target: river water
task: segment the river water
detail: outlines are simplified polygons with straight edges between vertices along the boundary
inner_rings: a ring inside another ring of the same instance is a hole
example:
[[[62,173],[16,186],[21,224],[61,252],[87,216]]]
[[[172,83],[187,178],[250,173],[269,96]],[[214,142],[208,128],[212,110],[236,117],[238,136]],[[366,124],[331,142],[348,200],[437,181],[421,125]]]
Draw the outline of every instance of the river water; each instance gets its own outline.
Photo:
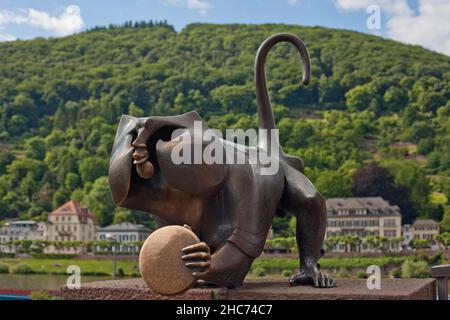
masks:
[[[65,285],[67,281],[68,276],[60,275],[33,275],[11,274],[0,274],[0,293],[2,289],[8,289],[29,290],[33,291],[42,290],[59,290],[61,286]],[[103,276],[81,276],[81,283],[92,282],[94,281],[107,280],[111,279],[111,277]]]
[[[61,275],[33,275],[11,274],[0,274],[0,295],[3,288],[4,289],[27,290],[33,291],[48,290],[58,291],[61,287],[66,284],[67,280],[67,276]],[[109,280],[113,278],[106,276],[81,276],[81,283],[84,283],[96,281]],[[450,286],[450,280],[449,283]],[[450,300],[450,294],[449,297]]]

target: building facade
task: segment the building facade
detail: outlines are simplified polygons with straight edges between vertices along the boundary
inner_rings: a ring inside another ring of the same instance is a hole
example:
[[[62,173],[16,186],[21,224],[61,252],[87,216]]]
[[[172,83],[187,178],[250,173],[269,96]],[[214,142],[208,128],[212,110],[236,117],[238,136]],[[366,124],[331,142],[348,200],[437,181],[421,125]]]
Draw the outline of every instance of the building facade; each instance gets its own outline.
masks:
[[[71,200],[55,210],[48,215],[47,231],[45,235],[45,240],[52,241],[85,241],[96,240],[98,224],[96,218],[88,209],[82,206],[76,201]],[[46,253],[81,253],[82,249],[80,248],[63,248],[52,246],[48,246],[45,250]]]
[[[9,241],[20,240],[30,240],[34,241],[39,240],[45,240],[46,222],[26,221],[12,221],[4,224],[0,229],[0,252],[9,253],[17,253],[17,246],[10,244],[5,243]]]
[[[120,243],[116,248],[117,251],[126,253],[127,252],[139,252],[139,246],[135,243],[145,241],[151,232],[151,230],[140,224],[135,224],[128,222],[124,222],[122,223],[116,224],[105,227],[98,230],[97,239],[101,241],[111,241],[113,240]],[[105,248],[97,248],[98,251],[102,251],[108,250]]]
[[[413,229],[411,224],[406,224],[402,226],[402,236],[404,240],[403,241],[403,245],[406,249],[408,247],[411,241],[414,237],[414,234]]]
[[[400,238],[402,233],[401,224],[401,214],[398,206],[392,205],[381,197],[365,197],[355,198],[331,198],[326,201],[328,218],[327,225],[326,238],[341,236],[355,236],[361,239],[370,236],[374,236],[383,237],[389,239]],[[401,250],[401,243],[395,243],[393,241],[388,244],[388,250],[396,251]],[[331,250],[341,252],[348,251],[348,245],[344,244],[338,244]],[[359,251],[374,251],[375,249],[369,244],[365,243],[361,243]]]
[[[413,238],[416,239],[421,239],[426,240],[432,243],[434,242],[435,238],[439,233],[439,224],[435,221],[431,219],[418,219],[416,220],[415,220],[412,226],[413,234]]]

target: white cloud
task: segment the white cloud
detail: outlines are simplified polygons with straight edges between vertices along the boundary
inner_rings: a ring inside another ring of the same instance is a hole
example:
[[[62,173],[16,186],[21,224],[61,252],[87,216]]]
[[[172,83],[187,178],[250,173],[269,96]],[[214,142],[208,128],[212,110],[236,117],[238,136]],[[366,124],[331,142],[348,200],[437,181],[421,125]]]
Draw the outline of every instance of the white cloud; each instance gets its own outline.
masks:
[[[163,4],[164,3],[168,5],[178,6],[183,5],[183,0],[163,0]]]
[[[203,14],[205,14],[214,6],[208,2],[200,0],[187,0],[187,5],[189,9],[196,10]]]
[[[50,16],[47,12],[35,10],[31,8],[19,10],[15,12],[7,10],[0,10],[0,29],[7,24],[24,25],[30,26],[50,31],[57,36],[63,36],[75,33],[83,28],[84,22],[81,16],[81,12],[79,7],[75,5],[67,6],[59,16]],[[0,36],[0,41],[11,40],[13,36],[2,33]]]
[[[288,4],[292,6],[293,6],[297,4],[301,1],[299,0],[287,0]]]
[[[0,42],[10,41],[14,41],[18,39],[14,36],[6,33],[0,32]]]
[[[186,5],[187,7],[188,8],[192,10],[197,11],[202,14],[205,14],[214,7],[213,6],[212,4],[206,1],[202,0],[163,0],[164,3],[168,5],[177,6],[181,6]]]
[[[361,10],[372,4],[379,5],[382,11],[386,14],[387,20],[385,25],[386,29],[386,36],[395,40],[411,44],[416,44],[450,55],[450,25],[449,21],[450,11],[450,1],[446,0],[418,0],[418,9],[416,14],[406,0],[334,0],[336,7],[346,10]]]

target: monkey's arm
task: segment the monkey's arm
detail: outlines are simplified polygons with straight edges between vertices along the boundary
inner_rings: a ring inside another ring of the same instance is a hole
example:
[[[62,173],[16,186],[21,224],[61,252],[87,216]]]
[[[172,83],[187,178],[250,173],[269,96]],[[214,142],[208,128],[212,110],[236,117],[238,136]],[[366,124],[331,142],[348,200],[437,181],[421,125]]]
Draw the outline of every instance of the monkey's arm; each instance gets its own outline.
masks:
[[[209,248],[207,244],[203,242],[187,247],[182,250],[184,254],[182,257],[187,267],[194,269],[193,274],[195,278],[217,285],[231,288],[241,285],[254,259],[246,254],[231,242],[226,241],[214,254],[210,255]],[[199,269],[204,271],[198,271]]]

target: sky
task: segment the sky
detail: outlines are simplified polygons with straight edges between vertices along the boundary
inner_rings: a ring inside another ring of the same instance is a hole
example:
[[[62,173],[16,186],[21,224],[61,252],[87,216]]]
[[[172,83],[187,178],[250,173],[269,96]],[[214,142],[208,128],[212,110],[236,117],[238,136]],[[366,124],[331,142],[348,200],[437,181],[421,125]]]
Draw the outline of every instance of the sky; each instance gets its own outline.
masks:
[[[279,23],[347,29],[373,34],[411,44],[416,44],[445,54],[450,55],[450,0],[125,0],[42,0],[38,1],[24,0],[0,0],[0,41],[13,41],[17,39],[30,39],[36,37],[59,37],[77,33],[95,26],[105,26],[111,24],[120,24],[126,21],[155,20],[166,20],[178,31],[190,23],[196,22],[219,23]]]

